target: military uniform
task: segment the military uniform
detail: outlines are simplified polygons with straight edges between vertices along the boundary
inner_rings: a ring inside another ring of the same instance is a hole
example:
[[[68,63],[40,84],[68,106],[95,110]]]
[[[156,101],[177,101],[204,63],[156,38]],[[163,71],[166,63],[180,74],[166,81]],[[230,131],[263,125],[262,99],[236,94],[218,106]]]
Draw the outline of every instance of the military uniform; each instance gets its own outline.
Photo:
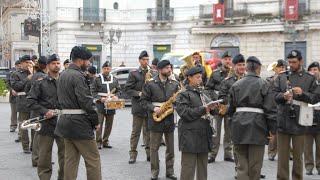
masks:
[[[57,120],[57,116],[52,118],[41,122],[42,127],[35,137],[37,137],[39,148],[39,158],[37,162],[38,164],[38,173],[39,179],[44,180],[50,180],[52,173],[52,151],[54,139],[56,142],[58,147],[58,151],[59,167],[58,179],[63,179],[64,173],[64,145],[63,138],[55,135],[54,132],[56,126]],[[36,81],[29,92],[27,97],[29,100],[29,105],[32,110],[37,114],[43,117],[49,110],[59,109],[57,93],[57,84],[56,79],[49,75]]]
[[[111,148],[109,144],[109,138],[112,128],[114,118],[115,110],[106,110],[104,103],[100,102],[101,98],[108,98],[109,93],[113,94],[118,97],[120,96],[121,92],[120,88],[120,84],[118,83],[118,79],[111,74],[108,75],[100,74],[98,75],[97,75],[92,85],[92,94],[95,99],[97,109],[98,113],[99,121],[101,128],[97,131],[96,132],[96,139],[99,149],[102,146],[106,148],[108,147]],[[104,133],[102,138],[102,129],[104,122],[105,117],[106,119],[105,128]]]
[[[94,108],[93,98],[90,92],[89,86],[87,82],[85,74],[82,69],[74,64],[70,64],[69,68],[62,73],[59,78],[57,87],[58,99],[62,112],[56,126],[55,133],[57,135],[64,138],[65,150],[64,180],[75,180],[77,177],[78,168],[80,157],[81,155],[86,162],[87,176],[87,180],[101,180],[101,164],[99,152],[97,148],[96,142],[94,139],[94,129],[99,123],[97,114]],[[78,58],[88,60],[92,57],[92,53],[84,47],[75,46],[72,50],[71,55],[72,59],[77,60]]]
[[[197,176],[197,180],[207,179],[207,166],[208,154],[212,149],[212,137],[213,133],[212,128],[210,125],[210,121],[205,117],[207,114],[206,108],[202,99],[202,97],[206,96],[210,99],[208,93],[201,88],[191,87],[193,86],[186,85],[184,90],[181,91],[178,95],[175,102],[175,107],[177,112],[181,118],[178,123],[178,129],[179,149],[182,153],[181,162],[181,168],[180,179],[187,180],[193,180],[196,172]],[[188,70],[186,74],[190,74],[188,72],[192,75],[197,73],[201,73],[201,69],[196,67]]]
[[[177,81],[168,79],[165,81],[162,80],[159,75],[158,75],[146,83],[143,89],[141,99],[141,106],[148,111],[148,119],[150,134],[150,151],[151,167],[151,171],[152,177],[156,178],[159,174],[159,157],[158,152],[163,134],[164,134],[165,138],[166,146],[166,175],[168,176],[174,174],[174,167],[173,169],[174,161],[174,131],[175,127],[174,120],[174,114],[172,113],[162,120],[163,121],[157,122],[155,121],[152,114],[156,106],[160,107],[163,103],[169,100],[179,89],[179,84]],[[168,65],[171,63],[169,61]]]
[[[264,149],[266,144],[268,143],[268,139],[269,131],[275,134],[276,128],[276,120],[271,110],[273,105],[272,102],[272,94],[271,89],[268,83],[252,72],[248,72],[247,75],[240,80],[233,84],[230,90],[230,101],[229,103],[230,107],[228,112],[231,116],[232,122],[231,126],[232,130],[232,138],[234,145],[234,150],[238,161],[237,166],[238,180],[260,179],[260,174],[263,162]],[[246,63],[255,63],[261,66],[260,61],[255,57],[249,57]]]
[[[284,98],[284,94],[287,90],[287,79],[285,73],[280,73],[278,78],[274,81],[274,93],[275,99],[278,104],[277,112],[278,134],[278,144],[282,144],[278,148],[278,166],[277,179],[289,179],[289,159],[290,141],[292,141],[293,149],[293,158],[292,179],[303,179],[302,171],[303,172],[302,158],[302,154],[304,149],[304,135],[306,130],[305,127],[298,124],[300,108],[299,105],[293,105],[294,111],[290,110],[290,106]],[[300,87],[304,93],[301,96],[293,95],[293,99],[297,101],[308,103],[316,103],[315,93],[313,94],[315,87],[315,78],[307,72],[302,68],[299,72],[291,72],[289,75],[289,79],[292,87]],[[291,117],[292,113],[294,113],[296,117]],[[298,54],[293,52],[289,54]]]
[[[218,154],[220,143],[222,121],[224,121],[224,136],[223,140],[224,150],[224,158],[227,159],[233,159],[232,154],[232,144],[230,132],[230,127],[228,126],[230,118],[226,115],[217,114],[216,116],[215,114],[217,136],[213,137],[213,143],[212,152],[209,153],[209,162],[214,160]],[[228,73],[228,72],[221,67],[220,68],[212,72],[209,79],[207,85],[206,83],[206,87],[212,99],[217,99],[222,81],[227,77]],[[228,93],[228,88],[226,93]]]
[[[140,97],[142,93],[142,89],[145,83],[145,77],[149,70],[152,78],[156,73],[150,69],[144,69],[140,66],[139,69],[130,72],[125,86],[125,91],[130,97],[131,95],[132,108],[131,112],[133,116],[132,132],[131,134],[130,143],[131,149],[129,153],[130,157],[130,159],[135,161],[136,158],[138,153],[136,149],[139,139],[141,132],[142,127],[144,122],[145,122],[144,126],[147,126],[147,115],[146,111],[140,104]],[[145,151],[146,149],[147,161],[150,157],[150,145],[149,147],[150,139],[150,133],[147,129],[146,143],[145,141],[146,144]]]
[[[20,125],[24,120],[26,120],[30,118],[30,109],[27,107],[28,101],[26,97],[31,87],[31,81],[27,78],[30,73],[28,70],[22,69],[18,69],[17,71],[13,72],[10,78],[11,88],[17,92],[16,103],[16,108],[19,113],[18,120]],[[26,129],[24,130],[20,128],[20,134],[22,143],[22,147],[25,153],[30,153],[29,140],[28,130]],[[26,55],[26,56],[22,57],[21,62],[24,58],[24,60],[31,60],[30,56]]]
[[[12,70],[7,78],[7,83],[6,81],[7,87],[8,89],[10,94],[9,95],[9,101],[11,109],[11,119],[10,128],[10,132],[14,132],[17,127],[17,118],[16,101],[16,96],[13,95],[12,91],[14,91],[12,87],[11,86],[10,81],[10,77],[13,73]]]

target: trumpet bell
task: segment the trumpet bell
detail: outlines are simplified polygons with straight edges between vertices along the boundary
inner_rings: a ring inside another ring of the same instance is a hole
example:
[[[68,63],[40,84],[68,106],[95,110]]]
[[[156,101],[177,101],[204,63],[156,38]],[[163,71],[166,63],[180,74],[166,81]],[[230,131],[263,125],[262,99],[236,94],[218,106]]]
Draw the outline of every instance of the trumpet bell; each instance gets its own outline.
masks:
[[[277,64],[277,62],[272,62],[274,63],[269,64],[267,68],[267,71],[274,71],[275,68]]]

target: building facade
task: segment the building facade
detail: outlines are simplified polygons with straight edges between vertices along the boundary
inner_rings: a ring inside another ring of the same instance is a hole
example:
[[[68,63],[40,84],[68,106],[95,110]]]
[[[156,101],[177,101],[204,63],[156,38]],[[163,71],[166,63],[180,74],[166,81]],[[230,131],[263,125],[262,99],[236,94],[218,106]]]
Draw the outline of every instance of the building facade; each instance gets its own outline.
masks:
[[[59,54],[62,60],[69,58],[71,48],[76,45],[84,45],[93,51],[94,57],[92,64],[100,68],[104,61],[110,59],[110,44],[104,44],[99,37],[99,31],[104,31],[107,39],[110,29],[120,29],[122,33],[119,42],[113,45],[112,54],[113,66],[118,66],[123,63],[127,66],[137,66],[139,53],[143,50],[147,50],[151,58],[156,57],[161,58],[164,53],[171,51],[192,51],[210,49],[230,50],[233,54],[240,53],[246,57],[254,55],[258,57],[266,67],[270,63],[279,59],[284,59],[286,54],[294,48],[303,52],[306,65],[313,61],[320,61],[320,0],[299,0],[299,19],[293,23],[285,22],[284,17],[284,0],[223,0],[225,8],[225,23],[217,25],[213,23],[213,7],[219,0],[200,0],[196,1],[174,0],[116,0],[112,1],[94,0],[43,0],[43,8],[48,12],[50,19],[50,52]]]

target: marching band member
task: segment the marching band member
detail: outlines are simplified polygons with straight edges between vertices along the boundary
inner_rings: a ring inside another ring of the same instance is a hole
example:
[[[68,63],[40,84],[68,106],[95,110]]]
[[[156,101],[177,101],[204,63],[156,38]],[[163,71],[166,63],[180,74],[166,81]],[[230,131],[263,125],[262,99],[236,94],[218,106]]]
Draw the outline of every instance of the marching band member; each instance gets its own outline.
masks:
[[[101,164],[100,157],[96,142],[95,140],[94,129],[99,129],[99,124],[98,115],[95,110],[93,100],[86,78],[85,72],[89,66],[92,53],[86,47],[77,46],[73,47],[70,55],[72,62],[67,70],[63,71],[58,80],[57,92],[58,94],[58,101],[62,110],[54,132],[59,136],[64,138],[65,150],[64,180],[76,180],[80,158],[81,155],[84,159],[87,171],[87,180],[102,180],[101,171]]]
[[[313,125],[309,127],[307,127],[305,138],[304,161],[307,176],[308,175],[313,175],[312,171],[315,166],[317,170],[319,175],[320,175],[320,110],[318,106],[317,109],[314,109],[314,114]],[[317,89],[320,90],[320,66],[318,62],[312,62],[308,67],[308,72],[313,75],[316,79]],[[313,145],[315,141],[315,157],[314,159]]]
[[[211,97],[205,93],[201,87],[202,83],[203,83],[202,78],[203,68],[199,67],[194,67],[189,69],[186,73],[186,85],[184,90],[178,94],[175,104],[176,110],[180,117],[181,117],[178,123],[178,129],[179,149],[182,153],[181,160],[181,168],[180,179],[187,180],[193,180],[196,172],[197,176],[197,180],[202,180],[207,179],[207,168],[208,152],[210,152],[212,148],[212,140],[213,130],[211,125],[210,127],[210,122],[207,118],[209,112],[216,108],[214,104],[207,106],[205,100]]]
[[[276,129],[276,122],[272,115],[271,109],[273,105],[272,102],[272,95],[270,87],[268,83],[260,78],[261,68],[261,64],[260,60],[253,56],[248,58],[246,63],[247,75],[233,84],[230,90],[230,98],[228,114],[231,116],[232,122],[231,129],[232,127],[232,138],[234,145],[234,150],[238,161],[237,166],[237,176],[239,180],[255,180],[260,179],[261,175],[260,174],[263,162],[263,158],[265,146],[268,141],[267,137],[269,133],[272,139]]]
[[[302,120],[305,118],[299,118],[301,107],[305,107],[305,103],[316,103],[315,95],[313,92],[316,87],[315,78],[304,69],[302,56],[301,52],[297,50],[293,50],[287,56],[290,69],[289,73],[280,73],[273,86],[274,95],[278,106],[277,110],[278,144],[282,144],[278,148],[278,164],[277,179],[289,179],[289,161],[290,143],[292,140],[293,152],[293,156],[292,179],[303,179],[303,167],[302,156],[304,148],[304,142],[305,126],[299,125],[299,119]]]
[[[60,64],[60,60],[55,53],[49,57],[46,63],[48,70],[48,75],[39,79],[35,81],[27,97],[29,100],[29,106],[36,114],[46,118],[47,120],[41,122],[41,127],[40,131],[36,132],[37,141],[39,150],[39,157],[37,161],[38,169],[38,175],[40,180],[50,180],[52,173],[52,153],[53,143],[55,139],[58,149],[58,156],[59,164],[58,179],[63,179],[64,175],[64,143],[62,138],[54,134],[55,129],[57,121],[57,115],[54,111],[55,109],[59,109],[58,99],[57,92],[57,79],[59,78]],[[39,62],[40,62],[43,57],[40,57]]]
[[[173,97],[175,93],[179,90],[179,82],[172,80],[168,78],[171,74],[170,60],[161,60],[157,65],[158,75],[146,82],[142,91],[141,102],[141,106],[148,111],[148,121],[150,133],[150,148],[151,170],[151,180],[157,180],[160,171],[159,166],[159,158],[158,151],[161,144],[162,137],[164,133],[166,145],[166,177],[174,180],[178,178],[174,174],[174,130],[175,128],[173,111],[159,122],[158,120],[154,119],[153,114],[160,116],[168,112],[161,109],[161,107],[166,106],[164,109],[168,108],[172,108]],[[165,104],[169,101],[172,101],[170,104]]]
[[[33,74],[33,70],[31,70],[31,66],[33,66],[31,58],[29,55],[25,55],[21,58],[20,63],[20,67],[17,71],[13,72],[10,78],[11,88],[17,92],[16,103],[17,112],[19,112],[18,120],[21,125],[22,121],[30,118],[30,109],[31,108],[27,107],[28,101],[26,97],[31,87],[31,81]],[[20,135],[22,144],[23,152],[27,154],[31,154],[30,148],[28,130],[26,129],[21,129],[20,127]]]
[[[130,72],[125,86],[125,92],[131,97],[132,107],[131,112],[133,116],[132,129],[130,141],[130,149],[129,154],[130,158],[128,163],[131,164],[135,163],[138,154],[137,150],[137,146],[140,136],[143,125],[147,129],[146,136],[146,148],[145,146],[147,161],[150,161],[150,133],[147,127],[148,124],[147,119],[147,115],[146,111],[140,104],[140,97],[142,94],[142,89],[146,81],[147,81],[154,76],[155,72],[148,67],[149,61],[149,56],[146,51],[142,51],[139,56],[139,61],[140,65],[139,69]]]
[[[107,109],[106,108],[104,104],[107,100],[117,100],[120,95],[121,91],[120,89],[120,85],[117,78],[110,74],[112,68],[110,63],[107,60],[103,65],[102,67],[103,73],[96,76],[96,77],[92,85],[92,94],[95,99],[98,112],[99,123],[101,128],[100,129],[96,131],[96,138],[98,149],[105,148],[112,148],[112,147],[109,142],[109,137],[111,133],[114,118],[115,112],[115,110]],[[103,137],[102,136],[102,129],[104,122],[105,119],[105,127]]]

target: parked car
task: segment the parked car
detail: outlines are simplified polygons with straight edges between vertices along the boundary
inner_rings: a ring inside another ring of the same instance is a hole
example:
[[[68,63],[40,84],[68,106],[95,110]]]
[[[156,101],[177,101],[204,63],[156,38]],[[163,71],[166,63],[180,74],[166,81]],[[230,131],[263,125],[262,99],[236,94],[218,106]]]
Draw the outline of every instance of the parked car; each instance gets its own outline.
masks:
[[[7,67],[0,67],[0,79],[2,79],[6,81],[9,77],[10,73],[10,69]]]
[[[131,97],[127,94],[124,91],[125,85],[130,72],[134,70],[138,69],[138,67],[113,67],[111,74],[118,79],[120,85],[121,91],[122,92],[120,98],[125,100],[125,105],[131,105]]]

